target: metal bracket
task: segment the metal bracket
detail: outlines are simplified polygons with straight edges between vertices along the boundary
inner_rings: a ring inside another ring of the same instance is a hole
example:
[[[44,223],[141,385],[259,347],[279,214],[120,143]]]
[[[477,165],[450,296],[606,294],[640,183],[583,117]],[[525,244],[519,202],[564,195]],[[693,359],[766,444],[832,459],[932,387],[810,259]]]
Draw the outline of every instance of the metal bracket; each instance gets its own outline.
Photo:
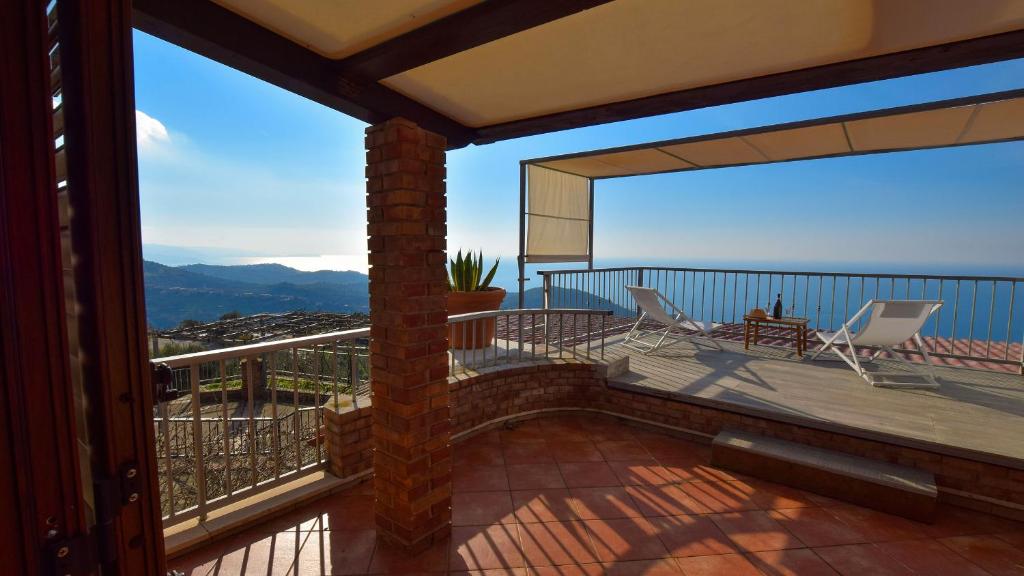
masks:
[[[96,537],[92,534],[84,534],[79,536],[54,541],[47,546],[48,574],[55,576],[87,576],[95,573],[98,563],[98,555]]]

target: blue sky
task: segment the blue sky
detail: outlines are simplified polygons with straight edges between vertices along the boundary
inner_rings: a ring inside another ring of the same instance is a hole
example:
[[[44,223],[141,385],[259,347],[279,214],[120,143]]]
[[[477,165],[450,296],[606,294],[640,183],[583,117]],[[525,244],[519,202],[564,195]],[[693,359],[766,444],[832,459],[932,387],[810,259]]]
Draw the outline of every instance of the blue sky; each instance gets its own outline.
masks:
[[[1020,223],[1023,207],[1024,142],[858,157],[598,181],[596,190],[595,249],[599,259],[669,260],[680,264],[710,262],[825,262],[848,267],[913,262],[927,272],[979,266],[1024,274],[1024,238]],[[143,234],[147,256],[173,265],[197,260],[220,263],[273,260],[312,270],[323,267],[365,270],[364,123],[136,31],[135,54]],[[452,151],[448,156],[449,248],[479,248],[512,264],[517,249],[518,163],[520,159],[792,121],[1022,87],[1024,60],[750,102],[544,135]]]

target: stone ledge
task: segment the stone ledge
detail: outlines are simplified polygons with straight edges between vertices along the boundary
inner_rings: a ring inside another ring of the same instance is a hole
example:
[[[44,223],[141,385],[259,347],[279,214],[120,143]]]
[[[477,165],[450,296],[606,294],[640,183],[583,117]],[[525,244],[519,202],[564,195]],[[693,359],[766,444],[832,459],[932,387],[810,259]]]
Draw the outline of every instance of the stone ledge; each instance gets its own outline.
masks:
[[[211,542],[241,531],[263,521],[280,515],[323,496],[345,489],[364,480],[371,472],[362,473],[348,478],[339,478],[325,471],[312,473],[210,511],[205,522],[195,518],[164,528],[165,555],[169,558],[177,557]]]

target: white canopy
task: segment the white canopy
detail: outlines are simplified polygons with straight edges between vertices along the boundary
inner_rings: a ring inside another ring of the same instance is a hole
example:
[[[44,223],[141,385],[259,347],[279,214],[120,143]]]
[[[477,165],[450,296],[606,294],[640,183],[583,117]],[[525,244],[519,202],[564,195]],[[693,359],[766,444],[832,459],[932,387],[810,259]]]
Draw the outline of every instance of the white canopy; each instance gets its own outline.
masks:
[[[592,261],[593,181],[599,179],[793,161],[1024,140],[1024,89],[977,96],[798,122],[522,161],[528,180],[528,198],[523,194],[525,237],[521,243],[522,262],[567,262]]]

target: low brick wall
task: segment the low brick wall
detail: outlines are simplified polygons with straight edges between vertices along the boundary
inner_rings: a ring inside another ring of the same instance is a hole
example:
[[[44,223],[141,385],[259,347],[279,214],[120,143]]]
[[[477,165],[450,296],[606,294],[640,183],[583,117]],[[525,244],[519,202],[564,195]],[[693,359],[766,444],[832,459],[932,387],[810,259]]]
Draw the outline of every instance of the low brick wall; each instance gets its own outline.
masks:
[[[373,459],[372,432],[373,412],[368,402],[366,405],[358,407],[349,406],[336,409],[325,408],[324,413],[326,444],[328,455],[328,470],[340,478],[348,478],[372,469]]]
[[[639,389],[607,386],[606,366],[570,360],[520,366],[449,378],[453,436],[458,440],[509,419],[535,416],[544,412],[581,410],[625,417],[638,425],[658,428],[707,442],[724,428],[733,428],[926,470],[935,474],[943,500],[1005,515],[1024,518],[1024,470],[792,424],[677,400]],[[345,476],[372,468],[372,457],[368,456],[371,420],[368,408],[360,408],[355,415],[333,413],[327,427],[332,473]],[[338,444],[353,443],[351,447],[333,447]]]

